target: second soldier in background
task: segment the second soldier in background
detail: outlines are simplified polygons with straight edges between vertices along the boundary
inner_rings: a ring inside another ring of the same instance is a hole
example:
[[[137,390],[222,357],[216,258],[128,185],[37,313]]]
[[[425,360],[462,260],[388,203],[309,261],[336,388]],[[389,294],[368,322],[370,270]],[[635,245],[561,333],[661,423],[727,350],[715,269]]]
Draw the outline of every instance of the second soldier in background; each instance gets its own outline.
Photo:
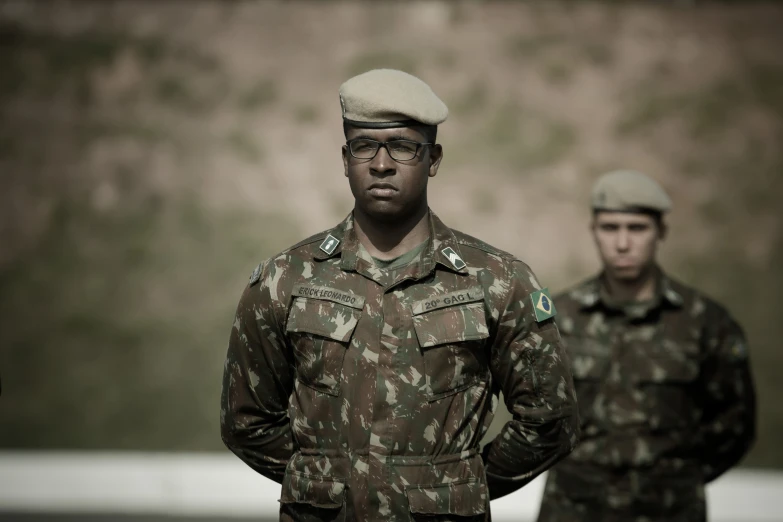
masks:
[[[604,175],[594,186],[592,202],[593,215],[592,232],[604,267],[601,274],[554,298],[560,315],[558,320],[571,360],[582,426],[582,442],[568,458],[550,471],[538,522],[700,522],[706,519],[704,486],[738,462],[750,447],[755,435],[755,399],[744,332],[721,305],[666,275],[656,263],[656,250],[667,231],[662,215],[672,206],[669,197],[654,180],[636,171],[617,171]]]

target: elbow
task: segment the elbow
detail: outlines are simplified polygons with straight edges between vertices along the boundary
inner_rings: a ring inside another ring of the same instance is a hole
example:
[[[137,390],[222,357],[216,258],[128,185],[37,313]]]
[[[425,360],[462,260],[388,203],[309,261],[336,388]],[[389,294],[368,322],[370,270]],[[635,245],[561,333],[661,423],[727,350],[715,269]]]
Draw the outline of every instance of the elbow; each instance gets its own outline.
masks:
[[[578,413],[578,409],[574,408],[573,412],[570,419],[569,431],[570,435],[569,442],[570,440],[570,448],[568,452],[571,453],[579,444],[581,442],[582,436],[581,420]]]
[[[244,461],[247,459],[244,456],[247,450],[251,449],[252,445],[246,433],[246,430],[241,429],[239,426],[230,424],[221,424],[221,429],[220,433],[222,442],[227,449]]]
[[[234,437],[232,431],[228,430],[224,427],[221,427],[221,439],[223,443],[228,449],[233,450],[236,446]]]
[[[221,411],[220,428],[220,433],[221,439],[224,444],[229,450],[233,451],[239,447],[238,441],[241,431],[237,425],[231,420],[231,416],[225,411]]]
[[[752,449],[756,442],[757,436],[755,422],[751,422],[749,426],[747,434],[746,434],[744,447],[742,452],[744,456]]]
[[[577,407],[574,403],[563,409],[558,424],[559,431],[558,436],[563,457],[571,453],[577,447],[581,440],[582,435],[581,422]]]
[[[566,419],[565,419],[561,426],[561,437],[560,452],[557,458],[558,461],[563,459],[573,452],[580,443],[582,434],[581,429],[581,424],[579,420],[578,414],[574,412]]]
[[[737,438],[739,439],[737,444],[740,457],[744,457],[749,452],[756,442],[757,436],[757,420],[755,408],[755,403],[752,407],[748,408],[748,412],[743,423],[744,424],[744,428]]]
[[[539,433],[542,441],[548,439],[548,445],[550,449],[552,457],[558,461],[564,458],[574,451],[581,439],[581,424],[578,413],[575,407],[568,407],[561,410],[560,414],[543,425]]]
[[[578,414],[574,408],[564,411],[558,422],[552,426],[551,437],[551,456],[552,460],[550,466],[564,459],[574,451],[580,442],[582,433]]]

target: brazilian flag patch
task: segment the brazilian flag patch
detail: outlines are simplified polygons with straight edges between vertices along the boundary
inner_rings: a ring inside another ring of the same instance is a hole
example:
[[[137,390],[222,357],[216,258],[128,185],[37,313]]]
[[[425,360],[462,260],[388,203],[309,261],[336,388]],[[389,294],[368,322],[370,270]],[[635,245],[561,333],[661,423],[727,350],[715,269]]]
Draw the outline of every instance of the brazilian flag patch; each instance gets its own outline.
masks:
[[[536,321],[541,322],[554,317],[557,313],[553,302],[549,293],[548,288],[544,288],[538,291],[534,292],[530,296],[535,313]]]

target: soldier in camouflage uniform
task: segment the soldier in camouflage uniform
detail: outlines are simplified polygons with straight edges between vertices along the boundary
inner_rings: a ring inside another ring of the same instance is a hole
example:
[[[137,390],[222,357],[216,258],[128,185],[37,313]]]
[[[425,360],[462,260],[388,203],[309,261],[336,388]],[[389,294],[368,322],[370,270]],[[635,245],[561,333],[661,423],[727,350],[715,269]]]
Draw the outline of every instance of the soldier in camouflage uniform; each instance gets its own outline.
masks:
[[[354,210],[342,223],[303,241],[258,265],[241,297],[231,334],[225,367],[221,414],[222,436],[226,445],[254,470],[282,485],[280,515],[282,521],[447,521],[490,520],[489,500],[518,489],[568,454],[577,442],[578,425],[572,379],[564,354],[551,300],[527,265],[507,253],[447,227],[429,209],[426,196],[427,180],[436,174],[443,151],[435,142],[436,125],[446,119],[447,108],[421,80],[399,71],[374,70],[347,81],[340,90],[347,144],[343,148],[345,172],[355,198]],[[494,443],[479,453],[479,442],[491,422],[501,389],[514,416]]]
[[[706,520],[704,486],[737,463],[750,448],[755,432],[755,402],[746,344],[741,328],[721,305],[666,275],[655,262],[656,247],[666,231],[661,217],[672,205],[664,190],[653,180],[635,171],[617,171],[602,176],[593,190],[593,233],[604,267],[603,273],[554,298],[560,312],[557,320],[571,358],[581,420],[582,443],[569,457],[550,471],[538,522],[697,522]]]

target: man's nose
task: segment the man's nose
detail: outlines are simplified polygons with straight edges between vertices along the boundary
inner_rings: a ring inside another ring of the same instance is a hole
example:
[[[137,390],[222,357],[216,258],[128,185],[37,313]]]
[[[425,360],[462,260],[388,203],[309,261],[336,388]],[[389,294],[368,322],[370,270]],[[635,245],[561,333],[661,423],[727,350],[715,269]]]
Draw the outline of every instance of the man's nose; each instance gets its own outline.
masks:
[[[385,146],[381,146],[370,164],[370,169],[372,173],[380,175],[388,175],[394,173],[396,169],[396,162],[391,157]]]
[[[618,232],[617,239],[617,249],[620,251],[627,251],[630,246],[630,239],[629,234],[627,230],[622,229]]]

